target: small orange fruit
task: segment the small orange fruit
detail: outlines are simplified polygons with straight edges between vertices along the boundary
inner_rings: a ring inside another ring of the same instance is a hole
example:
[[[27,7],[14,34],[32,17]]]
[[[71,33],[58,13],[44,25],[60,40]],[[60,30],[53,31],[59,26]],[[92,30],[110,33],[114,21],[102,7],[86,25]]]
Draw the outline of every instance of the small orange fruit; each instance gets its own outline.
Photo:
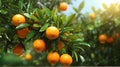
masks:
[[[112,37],[107,37],[107,43],[113,43],[114,42],[114,38],[111,36]]]
[[[99,38],[100,43],[104,44],[106,42],[107,38],[106,34],[101,34],[100,33]]]
[[[68,4],[65,2],[61,2],[59,6],[60,10],[62,11],[66,11],[68,7]]]
[[[26,38],[27,34],[31,31],[27,28],[22,28],[24,29],[17,30],[17,33],[18,37],[23,39]]]
[[[94,20],[95,16],[96,16],[95,13],[91,13],[90,15],[90,19],[93,20]]]
[[[30,55],[29,53],[25,55],[25,59],[28,61],[32,60],[32,58],[31,53]]]
[[[13,53],[20,56],[21,55],[23,54],[24,49],[23,49],[21,44],[20,43],[13,49]]]
[[[24,16],[20,14],[17,14],[13,16],[12,19],[12,24],[16,26],[17,26],[22,23],[26,23],[24,22],[26,21]]]
[[[58,43],[58,50],[61,50],[63,47],[63,43],[64,42],[60,41]]]
[[[68,66],[72,64],[72,60],[73,61],[71,56],[68,54],[64,54],[62,55],[61,55],[60,59],[60,63],[64,66]]]
[[[47,56],[47,61],[52,65],[54,65],[58,63],[60,58],[60,56],[58,52],[50,52]]]
[[[119,36],[119,33],[116,33],[115,36],[117,38],[119,38],[120,34]]]
[[[55,27],[52,26],[47,28],[45,34],[46,32],[46,37],[51,40],[54,39],[58,38],[59,36],[59,30]]]
[[[46,45],[44,41],[45,40],[39,39],[35,40],[33,43],[33,47],[36,52],[43,51],[46,49]]]

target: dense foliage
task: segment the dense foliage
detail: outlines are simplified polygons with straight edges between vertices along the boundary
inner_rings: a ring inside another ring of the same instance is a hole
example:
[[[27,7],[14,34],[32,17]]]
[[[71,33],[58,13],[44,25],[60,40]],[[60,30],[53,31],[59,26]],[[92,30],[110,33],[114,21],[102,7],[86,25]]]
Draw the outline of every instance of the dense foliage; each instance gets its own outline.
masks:
[[[57,52],[60,56],[64,54],[68,54],[71,56],[73,61],[71,65],[74,66],[81,66],[88,65],[95,66],[108,65],[106,66],[113,65],[120,65],[119,61],[120,61],[119,55],[120,56],[119,52],[120,48],[119,43],[120,39],[119,35],[120,31],[119,32],[120,25],[120,21],[119,23],[120,18],[119,16],[120,10],[118,9],[120,6],[119,4],[112,4],[109,6],[103,4],[104,9],[100,9],[96,10],[93,6],[92,9],[94,14],[91,19],[90,13],[82,14],[81,11],[84,7],[85,2],[83,0],[77,8],[73,7],[74,12],[72,13],[68,16],[63,13],[62,12],[59,8],[59,4],[64,1],[65,2],[72,5],[71,0],[42,0],[0,0],[0,60],[0,66],[47,66],[54,65],[49,63],[47,57],[51,51],[53,52]],[[46,35],[46,30],[52,26],[56,27],[59,31],[59,36],[55,39],[49,39]],[[13,25],[12,17],[17,14],[20,14],[24,16],[26,20],[26,22],[16,26]],[[40,49],[35,49],[33,45],[37,43],[33,43],[38,39],[42,39],[45,43],[46,47],[45,51],[38,51],[38,52],[35,50],[42,50]],[[28,27],[29,31],[25,38],[20,38],[17,31],[23,29]],[[101,34],[105,34],[107,38],[104,43],[101,43],[99,37]],[[59,44],[60,40],[63,44],[61,49],[58,48]],[[61,62],[57,62],[56,66],[61,66]],[[27,57],[25,54],[29,54]],[[57,57],[59,58],[58,54]],[[27,58],[27,60],[26,61],[26,56]],[[17,53],[20,52],[19,54]]]

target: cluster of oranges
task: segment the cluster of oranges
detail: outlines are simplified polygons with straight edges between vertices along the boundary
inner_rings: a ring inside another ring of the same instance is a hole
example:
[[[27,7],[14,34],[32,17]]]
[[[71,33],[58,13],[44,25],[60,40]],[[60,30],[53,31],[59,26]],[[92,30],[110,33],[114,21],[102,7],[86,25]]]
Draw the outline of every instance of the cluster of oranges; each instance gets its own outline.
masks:
[[[60,56],[58,52],[53,52],[53,51],[49,53],[47,57],[48,62],[52,65],[54,65],[58,63],[60,61],[61,64],[65,66],[71,65],[72,63],[72,57],[68,54],[64,54]],[[58,38],[60,34],[58,33],[60,33],[58,28],[54,26],[52,26],[48,27],[45,31],[45,37],[50,40],[54,40]],[[34,40],[33,44],[33,48],[35,52],[41,52],[46,50],[46,46],[47,46],[45,41],[42,39],[37,39],[35,40]],[[26,20],[24,16],[20,14],[17,14],[13,16],[12,19],[12,23],[14,26],[18,26],[23,23],[26,23]],[[24,39],[25,39],[28,34],[30,31],[28,27],[24,27],[24,28],[16,30],[16,34],[17,34],[19,38]],[[21,57],[23,55],[24,51],[23,47],[21,43],[20,43],[14,48],[13,49],[13,53]],[[59,5],[59,9],[62,11],[66,11],[68,8],[68,4],[65,2],[61,2]],[[30,53],[26,53],[25,55],[25,59],[28,61],[32,60],[32,55]],[[63,47],[63,43],[64,42],[60,41],[58,43],[58,50],[61,50]]]
[[[20,14],[17,14],[13,16],[12,19],[12,24],[15,26],[17,26],[21,24],[26,22],[25,17],[24,16]],[[26,38],[26,37],[30,30],[28,29],[30,28],[24,28],[17,30],[17,33],[18,37],[23,39]]]
[[[65,54],[61,55],[61,58],[58,52],[54,52],[52,51],[48,54],[47,59],[47,61],[52,65],[54,65],[58,63],[60,59],[60,63],[65,66],[71,65],[72,63],[72,58],[69,54]],[[46,49],[46,45],[45,41],[41,39],[38,39],[33,42],[33,47],[36,52],[39,52],[47,50]],[[58,50],[61,50],[63,47],[63,43],[64,42],[60,41],[58,43]],[[53,36],[52,38],[54,38]],[[50,39],[51,39],[51,38],[50,37]],[[67,59],[67,60],[66,61],[66,59]]]
[[[107,42],[108,43],[113,43],[115,38],[118,38],[119,37],[119,33],[116,33],[115,36],[108,36],[105,34],[100,34],[98,38],[99,42],[103,44]]]
[[[26,20],[24,16],[20,14],[17,14],[13,16],[12,19],[12,24],[15,26],[17,26],[21,24],[26,22]],[[17,34],[19,38],[24,39],[25,39],[27,35],[30,31],[29,28],[25,28],[27,27],[17,30],[16,34]],[[24,50],[21,43],[20,43],[13,49],[13,53],[20,56],[21,57],[24,52]],[[33,59],[32,58],[31,54],[27,53],[25,56],[25,59],[29,61],[29,60]]]
[[[12,24],[15,26],[17,26],[21,24],[26,22],[26,20],[24,16],[20,14],[17,14],[13,16],[12,19]],[[30,30],[28,29],[30,28],[22,28],[24,29],[17,30],[17,33],[18,37],[24,39],[26,37]],[[62,11],[66,11],[68,8],[68,4],[65,2],[61,2],[59,6],[59,9]],[[54,35],[53,37],[52,35],[53,38],[49,37],[51,36],[48,35],[52,33],[48,33],[51,28],[54,28],[55,30],[55,27],[49,27],[46,32],[48,38],[55,39]],[[54,33],[56,30],[58,32],[57,28],[55,31],[53,30]],[[59,35],[58,33],[57,35]],[[55,32],[55,34],[56,34],[56,33]],[[56,35],[56,37],[57,37],[57,36]]]
[[[72,57],[68,54],[63,54],[60,56],[58,52],[50,52],[47,57],[48,62],[52,65],[53,65],[57,64],[60,60],[60,62],[63,66],[67,66],[71,65],[73,60],[72,61]]]
[[[61,58],[58,52],[54,52],[52,51],[48,54],[47,59],[47,61],[52,65],[54,65],[58,63],[60,59],[60,63],[65,66],[70,65],[72,62],[72,58],[69,54],[65,54],[61,55]],[[46,45],[45,41],[41,39],[38,39],[33,42],[33,47],[36,52],[46,51],[44,50],[46,50]],[[60,41],[58,43],[58,50],[61,50],[63,47],[63,43],[64,42]],[[55,36],[51,37],[54,38],[54,37]],[[51,38],[50,37],[50,39],[51,39]],[[67,59],[67,60],[66,61],[66,59]]]

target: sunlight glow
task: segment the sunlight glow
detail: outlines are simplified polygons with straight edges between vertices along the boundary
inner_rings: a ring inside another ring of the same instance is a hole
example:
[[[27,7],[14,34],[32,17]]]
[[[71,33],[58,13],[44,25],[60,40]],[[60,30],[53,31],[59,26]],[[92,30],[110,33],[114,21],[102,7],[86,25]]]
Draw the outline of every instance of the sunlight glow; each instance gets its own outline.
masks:
[[[120,3],[120,0],[98,0],[101,2],[99,3],[104,3],[108,5],[108,6],[112,3]]]

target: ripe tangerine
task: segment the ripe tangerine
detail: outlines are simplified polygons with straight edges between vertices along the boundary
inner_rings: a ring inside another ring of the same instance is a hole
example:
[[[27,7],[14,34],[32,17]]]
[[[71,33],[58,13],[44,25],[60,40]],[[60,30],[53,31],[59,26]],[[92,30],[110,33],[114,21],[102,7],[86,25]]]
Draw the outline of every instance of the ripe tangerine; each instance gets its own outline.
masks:
[[[46,32],[46,37],[51,40],[55,39],[59,37],[59,30],[55,27],[52,26],[47,28],[45,34]]]
[[[36,52],[43,51],[46,49],[46,43],[43,41],[45,40],[39,39],[35,40],[33,43],[33,47]]]
[[[50,52],[47,57],[47,61],[52,65],[54,65],[58,63],[60,58],[60,56],[58,52]]]
[[[12,24],[16,26],[17,26],[22,23],[25,23],[26,21],[24,16],[20,14],[17,14],[13,16],[12,19]]]

